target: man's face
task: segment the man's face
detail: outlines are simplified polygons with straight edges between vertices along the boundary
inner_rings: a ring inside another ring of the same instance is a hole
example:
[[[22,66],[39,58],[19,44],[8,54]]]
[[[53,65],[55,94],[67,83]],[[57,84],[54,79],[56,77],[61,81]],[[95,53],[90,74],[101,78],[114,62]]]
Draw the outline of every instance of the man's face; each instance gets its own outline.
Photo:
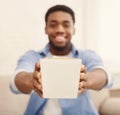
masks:
[[[51,48],[55,48],[59,50],[61,50],[59,49],[63,50],[68,47],[69,47],[72,36],[73,35],[75,31],[73,21],[71,15],[68,13],[60,11],[58,11],[51,13],[48,17],[48,18],[45,30],[47,35],[48,35],[50,44],[53,47]]]

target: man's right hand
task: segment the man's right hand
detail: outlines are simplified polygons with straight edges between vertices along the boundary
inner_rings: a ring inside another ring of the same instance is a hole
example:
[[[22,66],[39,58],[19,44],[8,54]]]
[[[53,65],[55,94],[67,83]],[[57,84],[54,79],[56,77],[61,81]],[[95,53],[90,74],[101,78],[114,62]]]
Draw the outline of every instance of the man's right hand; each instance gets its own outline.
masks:
[[[40,63],[38,61],[35,65],[35,69],[33,73],[33,84],[34,92],[35,90],[42,99],[43,97],[42,84],[41,76],[40,67]]]

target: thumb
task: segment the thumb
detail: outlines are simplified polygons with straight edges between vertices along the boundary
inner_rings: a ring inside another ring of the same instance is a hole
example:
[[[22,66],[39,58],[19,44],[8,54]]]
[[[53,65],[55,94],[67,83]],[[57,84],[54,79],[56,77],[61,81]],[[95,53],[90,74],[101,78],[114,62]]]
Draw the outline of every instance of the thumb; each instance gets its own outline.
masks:
[[[40,71],[40,62],[36,62],[35,67],[35,71],[41,72]]]

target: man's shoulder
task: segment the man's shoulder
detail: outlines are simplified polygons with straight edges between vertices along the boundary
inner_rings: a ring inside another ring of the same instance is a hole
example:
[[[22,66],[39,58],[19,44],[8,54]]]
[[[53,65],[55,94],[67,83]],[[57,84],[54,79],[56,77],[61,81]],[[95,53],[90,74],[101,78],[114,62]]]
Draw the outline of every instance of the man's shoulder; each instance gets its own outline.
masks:
[[[98,60],[100,61],[101,60],[101,56],[96,52],[94,50],[88,49],[81,49],[83,50],[79,49],[77,50],[78,54],[77,52],[77,57],[82,59],[84,61],[82,62],[87,62],[93,60],[95,61]]]
[[[31,50],[26,51],[23,55],[22,55],[20,59],[29,59],[40,58],[41,56],[39,51]]]
[[[77,51],[81,53],[95,53],[95,51],[91,49],[84,49],[76,48]]]
[[[35,57],[42,58],[46,56],[49,50],[48,47],[48,45],[46,45],[43,49],[37,50],[29,50],[24,53],[22,57]]]
[[[38,60],[39,62],[39,59],[44,57],[44,55],[40,52],[42,51],[29,50],[27,51],[21,56],[20,57],[18,61],[18,62],[24,64],[22,63],[27,64],[29,63],[30,65],[32,62],[33,66],[35,62],[36,63]]]
[[[23,55],[24,56],[37,55],[39,54],[39,52],[34,50],[30,50],[26,51]]]
[[[76,50],[77,54],[81,57],[86,57],[95,55],[99,55],[93,50],[89,49],[81,49],[77,48]]]

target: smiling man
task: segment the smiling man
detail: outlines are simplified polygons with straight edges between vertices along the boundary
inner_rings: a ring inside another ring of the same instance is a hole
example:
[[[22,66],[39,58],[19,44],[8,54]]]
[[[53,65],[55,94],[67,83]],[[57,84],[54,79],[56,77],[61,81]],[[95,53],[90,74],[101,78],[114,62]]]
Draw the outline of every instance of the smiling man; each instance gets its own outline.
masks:
[[[107,72],[103,65],[102,59],[93,51],[89,50],[84,50],[76,49],[74,45],[71,42],[72,37],[75,33],[75,27],[74,29],[75,20],[75,16],[73,10],[67,6],[63,5],[57,5],[52,7],[46,12],[45,19],[46,24],[45,27],[45,31],[48,36],[49,42],[43,50],[37,51],[29,51],[24,54],[19,60],[15,71],[13,83],[12,81],[10,85],[11,90],[15,93],[19,93],[30,94],[31,96],[29,103],[25,112],[25,115],[98,115],[98,113],[92,103],[91,99],[89,95],[89,89],[95,90],[99,90],[105,87],[111,87],[112,85],[112,78],[111,74]],[[54,56],[62,56],[81,59],[83,64],[80,70],[80,79],[78,91],[78,97],[75,99],[44,99],[42,89],[41,72],[39,60],[46,57],[52,58]]]
[[[72,46],[71,41],[72,35],[75,33],[74,22],[70,14],[66,12],[60,11],[56,11],[58,12],[54,12],[48,16],[47,14],[46,17],[46,26],[45,30],[47,35],[48,35],[49,38],[50,48],[51,53],[55,55],[65,55],[69,53],[71,49],[71,44]]]

